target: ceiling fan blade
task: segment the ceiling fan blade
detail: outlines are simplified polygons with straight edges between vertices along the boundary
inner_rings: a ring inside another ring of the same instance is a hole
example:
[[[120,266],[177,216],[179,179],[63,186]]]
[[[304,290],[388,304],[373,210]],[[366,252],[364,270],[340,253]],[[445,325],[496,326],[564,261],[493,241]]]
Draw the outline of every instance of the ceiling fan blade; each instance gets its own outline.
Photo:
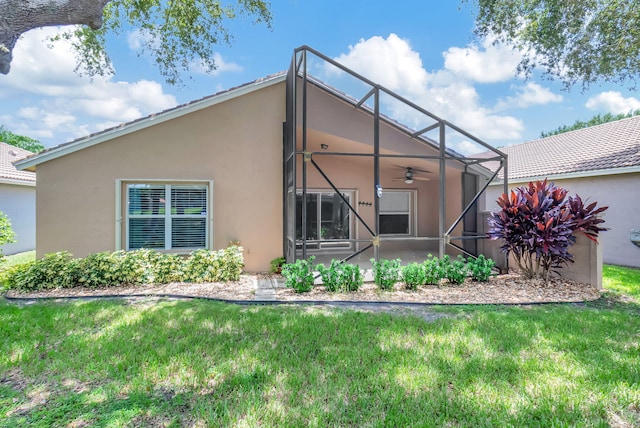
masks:
[[[414,175],[412,178],[414,179],[412,180],[425,181],[429,181],[432,179],[428,177],[423,177]]]

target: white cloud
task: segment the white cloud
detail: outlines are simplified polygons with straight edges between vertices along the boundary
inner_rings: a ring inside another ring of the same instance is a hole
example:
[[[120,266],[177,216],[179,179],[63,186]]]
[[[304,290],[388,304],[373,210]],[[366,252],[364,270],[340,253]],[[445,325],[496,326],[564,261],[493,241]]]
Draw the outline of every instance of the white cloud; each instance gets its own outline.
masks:
[[[629,97],[625,98],[619,91],[607,91],[591,97],[587,101],[585,105],[588,108],[592,110],[600,110],[615,114],[625,114],[635,110],[640,109],[640,100],[634,97]]]
[[[73,71],[76,65],[73,51],[68,42],[62,41],[55,44],[51,49],[47,47],[46,39],[60,30],[55,27],[29,31],[19,41],[14,49],[12,67],[8,75],[0,77],[0,96],[29,99],[30,105],[12,113],[5,114],[4,119],[12,131],[37,138],[49,138],[56,136],[65,135],[67,139],[75,138],[101,130],[100,123],[125,122],[175,106],[178,102],[173,95],[165,93],[161,84],[155,81],[141,80],[135,82],[115,81],[112,76],[90,78],[86,76],[80,76]],[[66,141],[56,140],[52,144],[58,144]]]
[[[425,69],[418,53],[412,49],[408,41],[391,33],[387,38],[376,36],[349,47],[349,51],[337,57],[336,60],[373,81],[403,96],[429,111],[457,125],[482,139],[520,139],[524,127],[521,121],[511,116],[495,114],[480,104],[480,97],[475,88],[467,81],[459,79],[457,75],[448,70],[442,70],[430,73]],[[417,119],[415,112],[396,102],[388,102],[385,108],[391,111],[396,119],[410,126],[414,126]]]
[[[482,45],[471,44],[465,48],[455,47],[449,48],[443,55],[445,62],[445,69],[461,77],[480,83],[490,83],[506,81],[513,78],[516,74],[517,66],[521,60],[521,56],[518,52],[507,46],[499,44],[494,44],[493,39],[487,38],[482,41]]]
[[[204,64],[202,61],[197,61],[190,64],[189,70],[192,72],[214,76],[218,75],[225,72],[239,72],[243,71],[243,67],[238,64],[233,62],[229,62],[225,61],[219,53],[215,53],[213,58],[216,68],[213,72],[208,73]]]
[[[422,61],[418,53],[412,50],[408,42],[392,33],[386,39],[376,35],[367,40],[361,39],[355,46],[349,46],[349,52],[336,57],[336,61],[363,74],[371,80],[384,86],[393,91],[418,91],[427,84],[428,74],[422,66]]]
[[[507,97],[503,99],[499,100],[494,110],[498,111],[513,108],[525,108],[536,105],[545,105],[545,104],[561,102],[563,98],[560,94],[554,94],[551,90],[533,82],[528,82],[526,85],[513,88],[517,95]]]

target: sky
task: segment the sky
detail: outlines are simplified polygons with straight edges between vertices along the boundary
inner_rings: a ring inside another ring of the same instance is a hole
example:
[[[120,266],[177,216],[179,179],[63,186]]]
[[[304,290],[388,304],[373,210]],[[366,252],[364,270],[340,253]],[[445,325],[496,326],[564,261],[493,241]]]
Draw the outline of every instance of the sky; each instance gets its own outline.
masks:
[[[76,65],[74,55],[68,44],[61,42],[50,48],[45,37],[63,30],[54,26],[25,33],[16,46],[10,74],[0,76],[0,124],[15,133],[37,139],[47,147],[51,147],[276,73],[287,69],[295,48],[306,44],[498,148],[539,138],[541,133],[604,113],[625,113],[640,108],[640,98],[625,86],[595,85],[584,93],[579,85],[567,91],[560,82],[552,81],[537,72],[529,79],[515,75],[520,56],[509,47],[492,44],[492,40],[478,40],[473,33],[474,8],[472,4],[458,0],[434,2],[400,0],[394,3],[365,0],[336,1],[272,0],[273,29],[242,19],[228,23],[235,40],[230,44],[216,47],[217,71],[211,75],[203,74],[196,65],[182,75],[184,85],[170,86],[154,67],[150,57],[136,53],[140,35],[133,28],[125,34],[108,39],[108,47],[116,73],[105,78],[81,76],[74,72]],[[329,72],[318,69],[319,79],[330,78]]]

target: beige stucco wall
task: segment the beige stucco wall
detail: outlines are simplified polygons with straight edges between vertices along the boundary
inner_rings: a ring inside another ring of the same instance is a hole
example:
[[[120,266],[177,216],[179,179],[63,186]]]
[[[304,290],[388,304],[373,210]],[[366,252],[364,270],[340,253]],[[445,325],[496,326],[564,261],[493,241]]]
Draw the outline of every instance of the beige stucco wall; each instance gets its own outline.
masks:
[[[13,230],[16,236],[16,242],[0,246],[0,250],[6,255],[33,250],[36,244],[36,211],[35,207],[36,199],[36,189],[34,185],[18,185],[14,184],[0,183],[0,212],[4,213],[9,219]]]
[[[224,102],[73,153],[37,166],[38,181],[37,198],[37,257],[49,252],[67,250],[80,257],[96,251],[116,250],[116,181],[129,179],[214,181],[214,249],[225,248],[230,240],[240,240],[245,250],[246,271],[268,271],[270,260],[282,254],[282,124],[285,119],[285,99],[284,82]]]
[[[600,234],[599,242],[602,247],[602,258],[604,263],[636,267],[640,267],[640,248],[631,243],[629,237],[630,230],[634,228],[640,228],[640,173],[621,174],[557,180],[549,179],[557,185],[566,188],[572,196],[578,194],[583,200],[594,201],[598,202],[598,206],[609,206],[609,209],[602,215],[606,222],[604,226],[611,229]],[[492,209],[497,208],[495,201],[502,192],[502,186],[492,186],[488,188],[487,201],[487,208]],[[524,184],[522,183],[509,184],[511,189]]]

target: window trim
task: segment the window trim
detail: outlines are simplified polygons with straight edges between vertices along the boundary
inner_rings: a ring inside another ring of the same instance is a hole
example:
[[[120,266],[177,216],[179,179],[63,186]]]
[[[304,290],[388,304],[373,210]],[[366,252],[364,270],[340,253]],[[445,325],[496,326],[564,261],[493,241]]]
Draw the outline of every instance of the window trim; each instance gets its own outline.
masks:
[[[132,184],[173,185],[179,186],[184,185],[202,185],[207,186],[208,192],[207,216],[206,249],[212,249],[214,241],[214,180],[185,179],[115,179],[115,196],[116,200],[115,209],[115,250],[128,250],[128,231],[126,230],[127,222],[127,185]],[[177,254],[184,254],[193,251],[193,249],[163,249],[158,251],[169,252]]]

